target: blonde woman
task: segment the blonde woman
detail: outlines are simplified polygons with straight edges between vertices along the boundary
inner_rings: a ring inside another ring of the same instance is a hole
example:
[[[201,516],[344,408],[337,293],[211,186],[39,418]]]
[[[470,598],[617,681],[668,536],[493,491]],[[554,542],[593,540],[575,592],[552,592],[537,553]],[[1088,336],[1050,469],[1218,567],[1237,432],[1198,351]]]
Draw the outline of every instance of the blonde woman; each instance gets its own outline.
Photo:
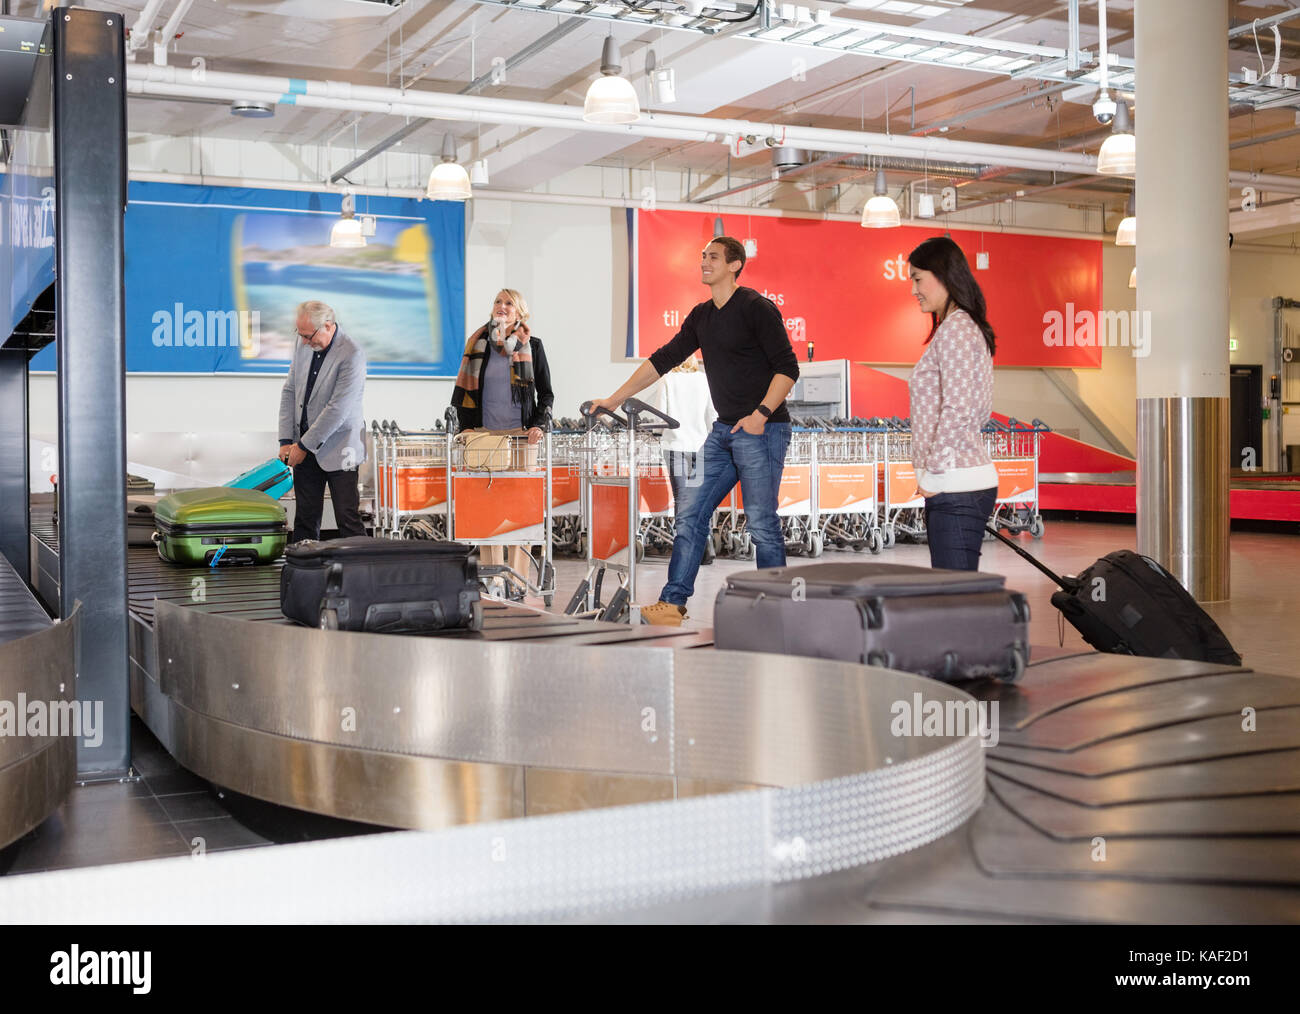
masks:
[[[474,332],[467,341],[451,404],[457,410],[459,430],[463,433],[481,430],[513,437],[525,436],[533,447],[541,440],[546,419],[550,416],[554,398],[549,371],[541,340],[530,333],[528,306],[520,291],[502,288],[495,297],[489,320]],[[526,547],[510,547],[510,567],[520,574],[528,577],[532,562]],[[503,563],[503,546],[483,546],[479,554],[486,566]]]

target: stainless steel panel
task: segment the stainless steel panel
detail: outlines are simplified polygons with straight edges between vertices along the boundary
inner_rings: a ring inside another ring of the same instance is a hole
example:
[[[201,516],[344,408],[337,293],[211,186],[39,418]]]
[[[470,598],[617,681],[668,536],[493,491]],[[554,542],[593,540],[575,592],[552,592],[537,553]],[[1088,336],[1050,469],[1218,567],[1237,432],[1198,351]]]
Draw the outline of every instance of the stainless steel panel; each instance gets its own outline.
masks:
[[[1137,550],[1159,561],[1199,601],[1225,601],[1230,595],[1229,550],[1230,398],[1139,398],[1138,405]]]
[[[40,823],[63,802],[72,786],[76,768],[77,739],[71,735],[58,735],[59,729],[47,724],[45,736],[0,735],[0,846],[6,845]],[[76,702],[75,653],[79,615],[76,611],[67,620],[28,636],[0,644],[0,701],[14,709],[14,718],[26,732],[25,715],[19,710],[22,705],[40,701],[48,714],[52,703],[64,707]]]
[[[158,602],[155,621],[161,691],[177,703],[202,714],[261,731],[345,747],[494,763],[646,774],[671,774],[671,653],[649,649],[601,649],[319,631],[296,626],[248,623]]]
[[[525,774],[526,813],[531,816],[669,800],[675,799],[674,778],[663,776],[607,775],[584,772],[529,768]]]
[[[431,829],[524,816],[523,769],[517,766],[459,762],[309,742],[246,728],[198,714],[173,702],[171,706],[172,752],[185,767],[210,781],[265,801],[387,827]]]

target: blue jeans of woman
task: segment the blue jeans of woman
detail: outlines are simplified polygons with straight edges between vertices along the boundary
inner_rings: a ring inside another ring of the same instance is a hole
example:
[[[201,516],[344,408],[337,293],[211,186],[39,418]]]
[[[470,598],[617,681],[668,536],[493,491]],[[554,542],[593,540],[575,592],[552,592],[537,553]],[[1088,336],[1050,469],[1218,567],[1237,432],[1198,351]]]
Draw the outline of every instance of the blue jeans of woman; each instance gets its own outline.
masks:
[[[763,434],[756,436],[741,430],[731,434],[732,425],[716,421],[701,451],[696,481],[685,485],[676,513],[676,535],[666,583],[659,600],[683,606],[694,592],[694,585],[714,511],[739,480],[744,501],[746,528],[754,541],[758,568],[785,566],[786,561],[784,541],[776,511],[778,493],[791,431],[790,423],[766,423]]]
[[[996,500],[997,488],[993,487],[985,490],[935,494],[925,500],[925,522],[932,567],[945,569],[971,571],[978,570],[985,525],[991,517]]]

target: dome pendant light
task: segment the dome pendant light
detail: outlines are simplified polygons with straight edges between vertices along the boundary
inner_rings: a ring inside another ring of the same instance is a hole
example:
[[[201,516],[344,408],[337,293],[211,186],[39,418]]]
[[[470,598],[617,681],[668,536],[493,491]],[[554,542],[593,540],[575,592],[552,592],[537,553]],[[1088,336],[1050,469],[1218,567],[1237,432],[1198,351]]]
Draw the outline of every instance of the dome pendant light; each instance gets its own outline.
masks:
[[[362,229],[361,222],[355,218],[355,198],[351,190],[346,190],[342,198],[341,217],[334,224],[331,230],[329,244],[330,248],[361,248],[367,245]]]
[[[456,162],[456,151],[454,137],[449,133],[445,135],[441,160],[431,171],[426,190],[426,196],[429,200],[456,201],[468,201],[472,196],[470,179],[464,168]]]
[[[1097,172],[1101,174],[1132,176],[1136,171],[1136,139],[1132,131],[1132,126],[1127,103],[1121,100],[1117,106],[1112,126],[1112,133],[1104,142],[1098,155]]]
[[[863,228],[889,228],[898,227],[901,222],[898,206],[888,194],[884,168],[879,168],[876,174],[874,192],[874,196],[869,199],[863,209],[861,224]]]
[[[1131,195],[1126,206],[1126,215],[1118,226],[1115,241],[1116,246],[1136,246],[1137,224],[1134,205],[1134,200]]]
[[[590,85],[585,97],[583,119],[588,122],[610,124],[623,124],[635,122],[641,118],[639,104],[635,90],[628,80],[622,76],[621,60],[617,42],[611,34],[605,38],[602,59],[601,76]]]

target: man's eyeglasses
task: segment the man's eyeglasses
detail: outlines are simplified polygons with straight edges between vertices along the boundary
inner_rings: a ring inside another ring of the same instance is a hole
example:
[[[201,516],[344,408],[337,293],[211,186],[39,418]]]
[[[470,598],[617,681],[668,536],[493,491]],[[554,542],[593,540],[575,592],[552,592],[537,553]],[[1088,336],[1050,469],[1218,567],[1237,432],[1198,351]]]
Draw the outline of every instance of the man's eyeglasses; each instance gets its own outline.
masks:
[[[305,335],[300,332],[297,332],[299,337],[304,341],[310,342],[325,325],[322,325],[310,334]]]

